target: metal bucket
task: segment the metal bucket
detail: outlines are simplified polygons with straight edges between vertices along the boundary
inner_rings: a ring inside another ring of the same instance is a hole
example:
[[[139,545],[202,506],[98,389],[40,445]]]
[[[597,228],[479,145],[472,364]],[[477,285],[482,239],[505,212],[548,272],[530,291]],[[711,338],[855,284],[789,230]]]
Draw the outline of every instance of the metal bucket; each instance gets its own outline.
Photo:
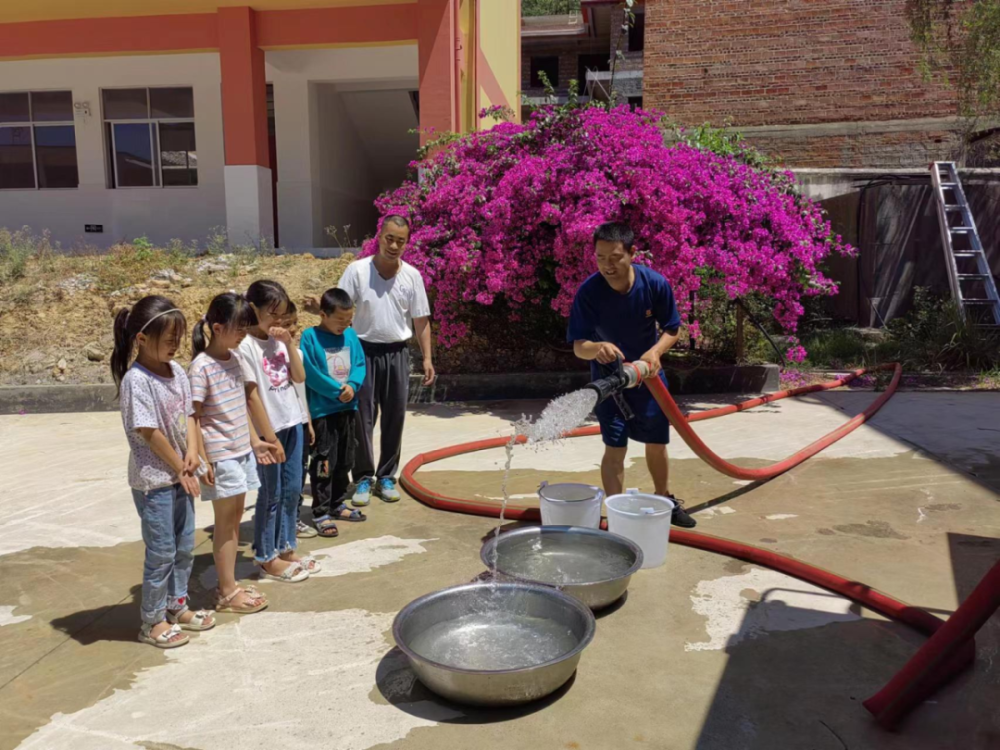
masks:
[[[643,566],[643,552],[639,546],[625,537],[594,529],[574,527],[544,526],[517,529],[489,539],[481,548],[481,560],[490,567],[497,548],[497,572],[511,579],[558,588],[595,610],[608,606],[622,597],[627,589],[632,575]]]
[[[596,625],[592,612],[575,599],[551,588],[521,583],[470,583],[434,592],[414,600],[399,612],[393,624],[393,637],[419,679],[434,692],[455,702],[491,706],[514,705],[542,698],[561,687],[574,674],[583,651],[594,636]]]

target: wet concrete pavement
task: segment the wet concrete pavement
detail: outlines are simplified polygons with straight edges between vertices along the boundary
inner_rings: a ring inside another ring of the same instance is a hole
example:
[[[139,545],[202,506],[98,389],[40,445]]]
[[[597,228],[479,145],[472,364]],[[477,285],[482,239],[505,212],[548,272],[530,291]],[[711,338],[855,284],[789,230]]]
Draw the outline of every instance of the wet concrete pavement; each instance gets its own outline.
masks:
[[[922,636],[835,596],[764,568],[674,545],[665,566],[636,575],[625,604],[602,617],[574,682],[547,702],[511,711],[473,710],[439,700],[416,682],[390,640],[391,617],[415,596],[478,576],[481,539],[494,527],[490,519],[438,512],[406,498],[395,507],[374,502],[365,524],[342,524],[339,539],[302,541],[326,565],[322,574],[300,585],[262,583],[273,603],[267,612],[243,618],[221,615],[218,628],[167,654],[135,642],[143,549],[125,478],[125,445],[117,414],[0,416],[0,438],[8,450],[7,489],[0,511],[0,748],[146,749],[293,748],[598,748],[1000,748],[1000,618],[994,617],[977,639],[977,665],[921,707],[896,734],[883,733],[860,706],[921,645]],[[698,511],[699,531],[768,547],[857,579],[945,617],[1000,555],[1000,439],[1000,394],[900,393],[867,425],[804,465],[766,484],[752,485],[714,473],[684,446],[672,446],[672,488]],[[783,458],[857,413],[873,396],[840,390],[697,424],[695,429],[715,451],[740,464],[759,465]],[[510,418],[540,411],[542,403],[420,407],[407,420],[405,455],[509,432]],[[541,480],[598,481],[599,438],[581,438],[515,456],[510,488],[515,502],[526,503]],[[441,461],[420,473],[428,486],[459,496],[499,497],[501,449]],[[202,605],[214,583],[210,540],[211,508],[202,503],[191,594]],[[650,488],[639,450],[628,469],[627,485]],[[240,572],[252,572],[245,546]],[[247,513],[244,539],[249,540],[252,514]]]

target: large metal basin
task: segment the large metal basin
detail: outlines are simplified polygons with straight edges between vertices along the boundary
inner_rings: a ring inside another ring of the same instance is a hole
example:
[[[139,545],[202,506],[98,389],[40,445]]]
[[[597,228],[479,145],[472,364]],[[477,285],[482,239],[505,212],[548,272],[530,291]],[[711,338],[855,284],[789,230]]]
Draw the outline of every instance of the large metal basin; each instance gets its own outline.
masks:
[[[574,597],[592,609],[597,610],[608,606],[622,597],[627,589],[632,575],[643,566],[642,549],[628,538],[595,529],[564,526],[543,526],[524,528],[501,534],[498,540],[493,536],[481,549],[481,560],[491,568],[495,549],[498,544],[497,572],[508,578],[557,588]]]
[[[515,582],[466,584],[435,592],[414,600],[399,612],[392,627],[397,646],[407,657],[418,678],[431,690],[455,702],[492,706],[513,705],[536,700],[557,690],[573,675],[583,650],[592,639],[596,628],[594,614],[576,600],[551,588]]]

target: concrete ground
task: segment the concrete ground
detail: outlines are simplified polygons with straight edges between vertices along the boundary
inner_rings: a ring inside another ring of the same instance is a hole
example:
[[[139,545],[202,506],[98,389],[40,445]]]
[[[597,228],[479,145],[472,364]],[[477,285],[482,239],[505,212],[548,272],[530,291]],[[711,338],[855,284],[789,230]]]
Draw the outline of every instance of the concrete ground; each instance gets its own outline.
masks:
[[[365,524],[342,524],[339,539],[302,542],[326,567],[303,585],[265,583],[271,609],[251,617],[219,616],[220,626],[174,652],[161,652],[136,642],[143,547],[125,478],[126,449],[117,413],[0,417],[7,489],[0,506],[0,747],[63,750],[286,748],[302,750],[541,748],[556,750],[806,748],[818,750],[1000,748],[1000,617],[994,617],[977,638],[976,665],[921,706],[895,734],[878,729],[859,703],[883,685],[924,640],[920,635],[836,596],[757,566],[675,545],[664,566],[635,575],[626,603],[602,617],[573,682],[549,700],[514,711],[475,710],[441,701],[417,683],[391,642],[390,624],[398,609],[422,593],[470,580],[483,571],[477,555],[492,520],[431,510],[407,498],[394,507],[374,501]],[[943,617],[952,611],[1000,555],[1000,393],[900,393],[871,422],[807,463],[769,483],[753,486],[712,472],[682,444],[672,447],[672,489],[698,510],[699,530],[774,549],[857,579]],[[839,424],[870,402],[871,393],[839,391],[771,405],[695,426],[717,453],[746,466],[781,459]],[[540,411],[541,402],[415,409],[407,423],[406,458],[427,449],[508,433],[510,418]],[[510,486],[515,502],[527,503],[542,479],[597,482],[600,439],[582,438],[534,451],[518,449]],[[444,460],[420,473],[427,485],[454,495],[499,497],[501,450]],[[201,503],[192,593],[203,604],[214,583],[210,537],[211,509]],[[628,469],[627,485],[650,488],[640,453]]]

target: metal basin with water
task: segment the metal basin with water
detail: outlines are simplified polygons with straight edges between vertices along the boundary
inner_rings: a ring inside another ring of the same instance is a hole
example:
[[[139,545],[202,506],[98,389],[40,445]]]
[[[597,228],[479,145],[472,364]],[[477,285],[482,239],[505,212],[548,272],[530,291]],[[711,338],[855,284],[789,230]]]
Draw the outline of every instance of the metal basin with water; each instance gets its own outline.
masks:
[[[468,583],[418,597],[399,612],[393,624],[393,637],[421,682],[439,695],[457,702],[492,706],[520,704],[541,698],[560,688],[573,674],[583,651],[593,638],[596,625],[592,612],[573,598],[551,588],[518,582]]]
[[[518,529],[493,537],[482,547],[481,558],[488,567],[492,567],[494,548],[498,545],[497,572],[508,578],[557,588],[574,597],[592,609],[607,607],[622,597],[627,589],[632,575],[643,566],[643,553],[639,546],[624,537],[595,529],[564,526],[543,526]]]

